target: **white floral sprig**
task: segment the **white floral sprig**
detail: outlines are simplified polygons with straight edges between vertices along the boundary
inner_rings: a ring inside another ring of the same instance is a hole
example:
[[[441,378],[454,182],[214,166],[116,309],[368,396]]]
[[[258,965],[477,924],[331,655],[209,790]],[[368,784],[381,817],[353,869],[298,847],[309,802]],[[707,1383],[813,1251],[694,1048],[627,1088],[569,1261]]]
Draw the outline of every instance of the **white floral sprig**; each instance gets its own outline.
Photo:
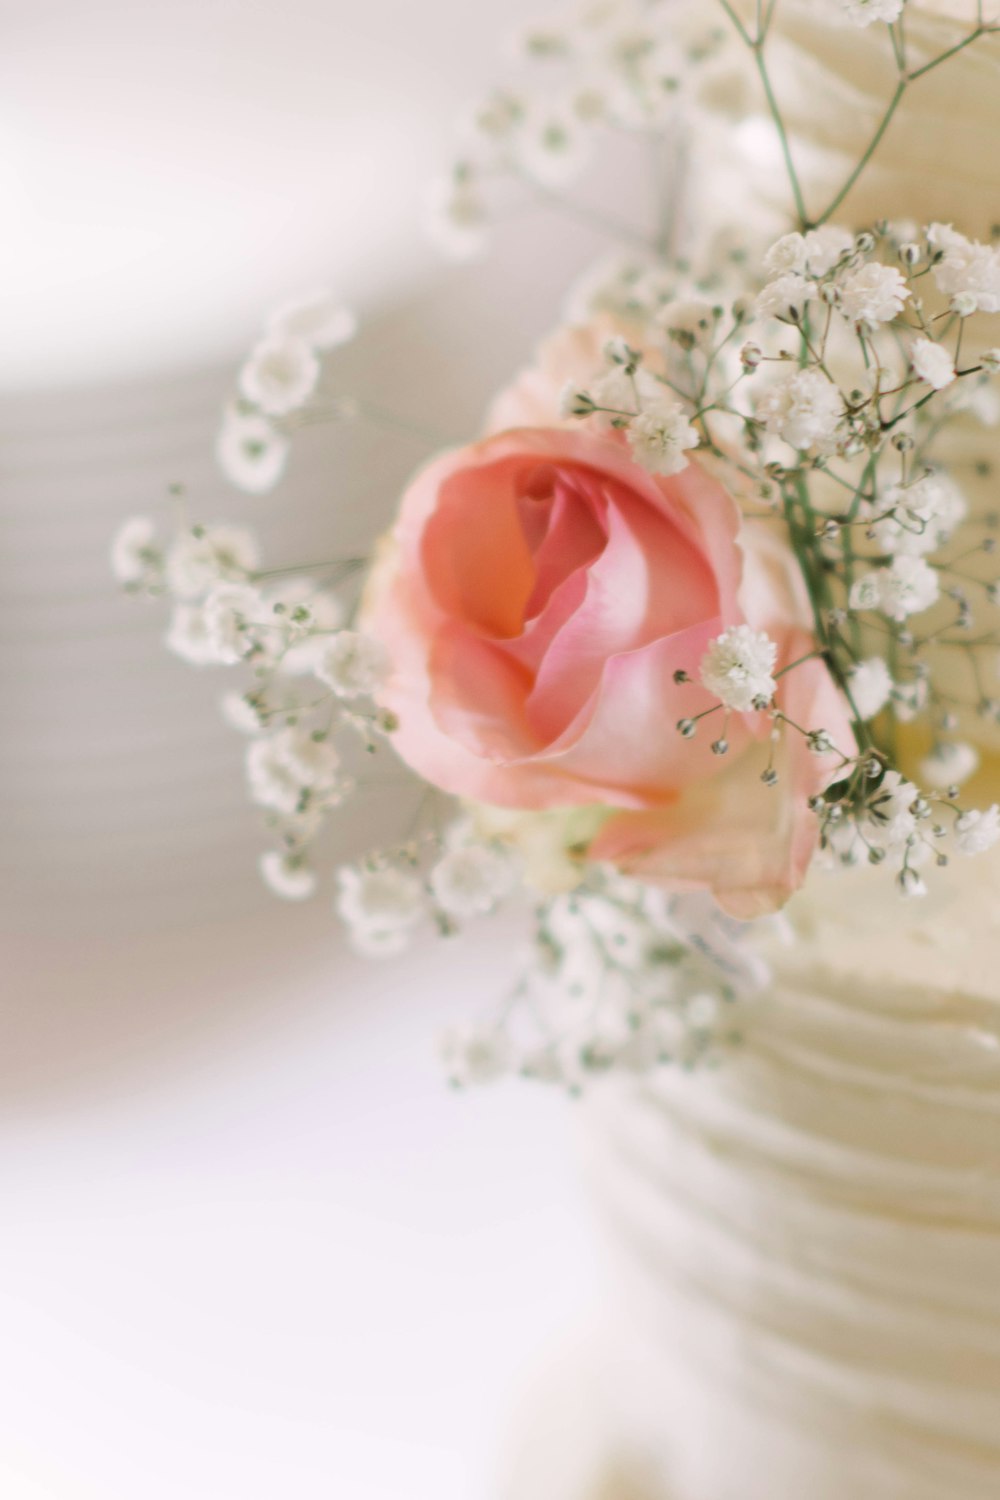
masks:
[[[455,1086],[467,1086],[513,1075],[556,1084],[576,1095],[593,1079],[610,1071],[641,1073],[670,1063],[687,1068],[715,1061],[738,1042],[742,1009],[767,983],[769,969],[752,944],[750,929],[725,917],[708,897],[676,897],[598,867],[577,890],[542,904],[537,910],[535,930],[523,977],[498,1014],[481,1023],[463,1023],[446,1031],[440,1049],[447,1074]]]
[[[519,875],[512,853],[499,842],[481,839],[468,821],[461,819],[440,833],[426,833],[393,850],[369,855],[358,865],[341,867],[338,874],[337,912],[347,925],[355,948],[368,956],[391,955],[402,951],[422,924],[432,923],[440,933],[451,934],[466,921],[492,913],[514,890]]]
[[[666,478],[682,469],[693,450],[725,467],[748,502],[783,524],[809,597],[819,650],[851,703],[860,751],[845,755],[831,791],[816,802],[826,848],[855,857],[872,833],[871,797],[888,776],[897,775],[892,748],[898,724],[929,718],[936,748],[927,761],[927,796],[935,796],[972,774],[955,733],[961,713],[1000,719],[1000,707],[984,692],[959,703],[948,661],[963,652],[978,682],[983,651],[1000,647],[1000,590],[994,570],[973,565],[994,553],[993,519],[969,523],[967,499],[949,472],[943,446],[955,423],[991,413],[979,401],[1000,360],[962,356],[968,322],[991,308],[1000,252],[935,223],[922,230],[885,224],[858,232],[829,224],[782,236],[764,256],[765,285],[755,299],[658,298],[642,291],[645,272],[633,273],[590,291],[600,305],[611,302],[634,330],[634,339],[613,338],[591,380],[566,387],[563,415],[623,433],[637,461]],[[757,710],[770,713],[775,735],[797,732],[774,705],[776,648],[763,634],[741,625],[715,640],[696,674],[717,700],[724,722],[711,747],[725,755],[727,715]],[[901,888],[911,895],[924,889],[916,873],[928,840],[920,834],[888,846]],[[683,736],[693,736],[704,713],[677,725]],[[752,324],[756,337],[733,350]],[[763,779],[774,786],[778,777],[770,764]],[[948,856],[935,844],[937,865]]]
[[[279,307],[269,318],[264,336],[255,344],[238,372],[236,394],[226,410],[216,441],[216,458],[223,473],[234,486],[250,495],[271,492],[284,474],[290,447],[290,436],[318,395],[326,354],[354,337],[357,325],[353,314],[326,290],[318,290]],[[342,402],[326,402],[327,415],[344,415],[350,409]]]
[[[562,211],[622,238],[642,240],[645,232],[566,196],[588,167],[601,136],[613,132],[660,144],[682,105],[689,111],[697,107],[695,83],[699,70],[718,50],[722,32],[714,17],[699,16],[682,29],[671,24],[658,0],[580,0],[570,11],[523,28],[513,42],[511,81],[480,98],[464,115],[458,129],[458,151],[445,172],[432,182],[427,194],[426,225],[429,235],[448,254],[461,260],[483,252],[494,224],[510,205],[524,199],[551,202]],[[664,240],[669,205],[662,205],[661,221],[649,236],[649,244]]]
[[[395,726],[391,716],[379,709],[375,700],[388,666],[381,645],[347,623],[348,603],[341,592],[350,578],[358,575],[364,559],[346,559],[329,564],[315,580],[293,570],[260,570],[260,548],[252,530],[234,525],[191,526],[179,518],[173,536],[163,537],[150,517],[135,517],[124,523],[112,545],[112,567],[125,589],[167,599],[173,605],[165,640],[169,650],[196,667],[235,668],[246,675],[245,687],[225,692],[220,703],[225,720],[249,740],[245,754],[248,796],[263,812],[278,846],[260,859],[261,877],[275,894],[290,900],[307,899],[319,885],[311,854],[329,818],[355,789],[355,779],[343,743],[345,736],[373,752]]]

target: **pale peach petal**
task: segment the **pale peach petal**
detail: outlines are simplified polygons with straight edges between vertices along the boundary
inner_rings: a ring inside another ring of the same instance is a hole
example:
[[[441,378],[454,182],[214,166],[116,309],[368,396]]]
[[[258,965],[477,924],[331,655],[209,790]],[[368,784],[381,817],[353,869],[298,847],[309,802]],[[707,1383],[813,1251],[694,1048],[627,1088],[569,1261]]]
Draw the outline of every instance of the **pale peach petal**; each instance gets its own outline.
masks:
[[[765,631],[775,637],[791,628],[810,633],[814,624],[808,594],[799,564],[775,522],[752,520],[745,522],[738,540],[743,557],[742,577],[739,589],[739,603],[747,622],[755,629]]]
[[[522,524],[532,551],[536,575],[534,588],[525,608],[525,619],[532,620],[543,610],[551,594],[572,574],[596,561],[607,544],[606,506],[591,484],[586,484],[586,471],[552,470],[551,490],[546,498],[521,496],[518,501]]]
[[[540,759],[607,788],[607,800],[619,806],[647,807],[675,801],[679,790],[693,781],[713,777],[725,770],[727,759],[711,752],[711,741],[722,736],[723,716],[721,710],[705,721],[695,739],[685,739],[676,728],[678,721],[715,707],[717,701],[696,683],[676,684],[674,674],[678,669],[691,673],[722,624],[717,616],[632,652],[616,655],[606,663],[602,678],[591,701]],[[731,715],[726,733],[732,757],[738,756],[751,735],[747,715]]]
[[[720,601],[714,576],[703,553],[678,531],[658,505],[647,504],[613,481],[602,490],[607,498],[607,546],[588,571],[586,598],[555,638],[539,669],[537,682],[528,704],[529,717],[540,739],[554,739],[562,734],[597,687],[610,657],[642,646],[719,613]]]
[[[504,642],[504,649],[511,658],[529,668],[533,676],[537,673],[556,635],[581,606],[587,594],[587,572],[581,569],[571,575],[552,593],[540,615],[529,621],[522,635],[514,640]]]
[[[450,474],[441,484],[437,508],[424,527],[420,550],[424,576],[431,594],[444,613],[496,636],[517,636],[522,628],[525,608],[535,586],[535,567],[520,519],[516,486],[518,465],[509,459]]]
[[[527,758],[540,748],[525,715],[525,702],[531,683],[530,673],[497,644],[483,639],[458,623],[450,623],[437,633],[430,651],[429,672],[430,689],[429,706],[435,722],[444,733],[484,760],[502,763]]]
[[[803,736],[786,727],[773,757],[780,783],[769,789],[759,779],[768,761],[768,741],[753,743],[727,767],[725,774],[690,786],[672,807],[646,812],[618,814],[610,819],[590,848],[590,856],[618,864],[628,872],[672,890],[708,889],[728,913],[746,920],[779,909],[802,883],[816,848],[819,824],[807,801],[825,789],[839,772],[840,755],[814,755]],[[782,707],[805,730],[826,729],[839,753],[853,755],[855,744],[846,707],[823,663],[815,659],[801,664],[782,678]],[[792,636],[786,645],[791,659],[809,648],[808,637]]]

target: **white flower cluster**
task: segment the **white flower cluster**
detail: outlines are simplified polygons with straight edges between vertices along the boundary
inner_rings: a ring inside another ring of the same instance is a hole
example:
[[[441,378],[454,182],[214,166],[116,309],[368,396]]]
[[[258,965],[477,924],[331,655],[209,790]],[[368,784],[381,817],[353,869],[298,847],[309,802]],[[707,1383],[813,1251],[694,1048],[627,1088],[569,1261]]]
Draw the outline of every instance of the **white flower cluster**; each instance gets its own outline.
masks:
[[[749,930],[723,916],[708,897],[673,896],[608,871],[593,871],[587,884],[539,909],[534,945],[521,983],[497,1020],[454,1028],[443,1037],[442,1056],[452,1083],[462,1086],[515,1074],[581,1091],[588,1079],[611,1070],[642,1072],[670,1062],[689,1068],[736,1042],[739,1005],[767,984],[768,969],[749,942]]]
[[[925,794],[917,785],[892,769],[886,770],[855,816],[826,824],[823,839],[826,855],[838,864],[850,866],[864,862],[887,866],[903,896],[914,897],[926,895],[927,887],[922,872],[931,865],[945,866],[952,851],[965,858],[986,852],[1000,842],[1000,808],[995,803],[986,809],[959,810],[953,803],[959,774],[940,796]],[[969,746],[939,746],[930,766],[932,777],[938,777],[951,762],[952,769],[969,774],[973,768],[968,759]],[[951,817],[951,827],[939,816],[942,812]]]
[[[865,29],[876,23],[892,24],[899,19],[903,11],[904,0],[835,0],[845,19],[851,24],[860,29]]]
[[[458,924],[491,912],[513,891],[517,873],[512,857],[503,846],[478,840],[466,823],[455,824],[444,840],[431,842],[432,862],[424,869],[417,845],[391,855],[369,857],[361,865],[342,867],[338,872],[337,912],[348,926],[354,948],[369,956],[395,955],[405,948],[422,921],[429,919],[443,932],[453,932]]]
[[[903,553],[893,558],[888,566],[871,570],[855,581],[849,595],[850,609],[856,611],[879,611],[895,622],[901,622],[928,609],[938,600],[940,593],[940,582],[938,574],[924,558]]]
[[[321,289],[278,308],[269,319],[263,338],[254,346],[237,375],[238,394],[226,411],[217,437],[216,456],[223,473],[238,488],[251,495],[271,492],[285,471],[289,448],[289,423],[315,395],[321,377],[323,353],[350,340],[356,331],[355,317],[326,291]]]
[[[524,29],[514,44],[518,70],[511,85],[493,91],[473,106],[460,123],[461,150],[449,170],[429,187],[425,222],[430,235],[446,253],[464,259],[482,251],[505,188],[549,197],[560,193],[583,173],[591,159],[597,134],[610,130],[660,135],[677,111],[682,96],[690,106],[692,73],[718,48],[719,28],[702,21],[683,42],[665,7],[645,0],[580,0],[569,13]]]
[[[726,708],[739,712],[767,707],[777,687],[773,674],[777,658],[777,645],[765,634],[744,624],[729,628],[711,642],[700,663],[700,678],[704,687],[718,698]]]
[[[934,223],[927,228],[927,241],[931,251],[931,271],[939,291],[949,298],[952,310],[960,317],[967,317],[977,312],[1000,313],[1000,245],[989,246],[968,238],[949,225]]]
[[[652,256],[615,254],[599,260],[573,282],[566,303],[566,320],[572,324],[586,324],[601,316],[609,316],[617,323],[637,326],[650,342],[665,335],[679,350],[712,343],[724,306],[743,294],[746,281],[746,246],[741,235],[725,234],[714,240],[697,268],[701,274],[694,276],[689,261]]]
[[[187,663],[201,667],[241,666],[251,674],[246,691],[228,691],[220,702],[226,722],[250,739],[245,755],[249,799],[263,810],[280,846],[261,857],[260,872],[266,884],[278,895],[295,901],[313,895],[318,881],[308,853],[330,814],[353,789],[354,779],[335,738],[341,729],[352,731],[371,750],[394,724],[373,702],[390,666],[380,642],[344,624],[345,605],[336,593],[302,576],[259,573],[260,552],[255,535],[246,528],[229,525],[182,527],[170,541],[162,541],[152,520],[141,516],[125,522],[112,543],[112,571],[127,590],[165,596],[173,606],[165,643]]]
[[[815,449],[826,454],[834,449],[845,412],[845,406],[839,390],[822,370],[812,367],[787,372],[764,390],[758,399],[756,411],[758,419],[767,431],[783,439],[795,449]]]
[[[586,387],[572,381],[562,392],[560,407],[564,417],[592,419],[597,424],[625,432],[633,456],[640,465],[652,473],[669,477],[687,466],[687,453],[699,445],[700,436],[681,403],[670,391],[666,383],[655,376],[644,366],[642,354],[616,337],[605,347],[605,366]],[[687,309],[688,322],[695,322],[691,309]]]

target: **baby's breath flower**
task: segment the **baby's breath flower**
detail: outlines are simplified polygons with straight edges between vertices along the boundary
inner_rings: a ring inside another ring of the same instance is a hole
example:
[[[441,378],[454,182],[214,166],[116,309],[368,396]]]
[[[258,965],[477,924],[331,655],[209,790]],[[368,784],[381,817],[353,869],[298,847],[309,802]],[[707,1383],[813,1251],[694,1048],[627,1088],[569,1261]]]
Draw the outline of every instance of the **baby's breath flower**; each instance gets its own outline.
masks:
[[[202,606],[206,635],[215,653],[214,660],[220,664],[234,664],[248,655],[255,645],[255,627],[260,621],[262,613],[262,600],[258,590],[249,585],[222,583],[214,586],[207,595]]]
[[[868,818],[874,838],[879,846],[892,851],[907,850],[917,830],[917,819],[914,810],[919,802],[919,789],[895,770],[886,771],[881,784],[868,802]]]
[[[843,415],[843,402],[840,392],[822,372],[814,368],[789,371],[764,390],[757,400],[757,415],[768,431],[783,438],[793,447],[800,449],[815,447],[826,449],[834,444],[838,425]]]
[[[217,649],[208,629],[203,608],[196,604],[178,603],[174,608],[165,638],[167,648],[182,659],[195,666],[218,665]]]
[[[868,323],[873,324],[892,321],[901,312],[906,301],[911,295],[904,278],[898,269],[875,262],[868,262],[846,275],[839,285],[839,305],[845,316],[855,323]]]
[[[711,304],[701,300],[671,300],[657,312],[655,320],[682,348],[702,347],[711,343],[716,325],[716,318]]]
[[[881,611],[898,622],[931,606],[940,595],[939,575],[920,557],[905,554],[895,557],[890,567],[877,568],[857,579],[852,587],[849,599],[850,608],[855,611]]]
[[[995,374],[1000,373],[1000,347],[985,350],[979,358],[979,362],[984,370],[991,374]]]
[[[268,320],[267,330],[269,337],[279,340],[291,339],[300,340],[314,349],[327,349],[339,346],[353,338],[357,330],[357,318],[327,289],[318,289],[279,306]]]
[[[901,895],[907,898],[921,898],[926,896],[928,891],[926,883],[920,874],[912,865],[904,864],[897,874],[897,886]]]
[[[965,856],[973,856],[986,852],[1000,841],[1000,809],[995,803],[985,810],[973,809],[962,814],[958,819],[955,826],[956,840],[958,851]]]
[[[239,372],[238,383],[243,396],[268,416],[281,416],[300,408],[312,394],[318,381],[320,366],[313,348],[303,338],[271,336],[264,339],[255,347]]]
[[[469,171],[458,171],[431,184],[428,190],[425,207],[424,222],[427,235],[445,254],[458,261],[472,260],[481,254],[486,246],[489,218],[487,207],[478,184]]]
[[[960,785],[975,773],[979,763],[979,755],[975,748],[968,743],[956,741],[942,741],[937,744],[929,755],[920,762],[920,774],[924,784],[934,790],[942,791],[953,785]]]
[[[590,135],[583,121],[570,110],[558,105],[553,108],[546,103],[546,107],[531,112],[523,125],[517,141],[517,156],[520,167],[530,176],[548,188],[559,188],[573,181],[585,167],[590,153]]]
[[[336,633],[323,647],[315,668],[316,676],[328,684],[339,697],[348,698],[371,695],[384,679],[388,664],[384,647],[375,637],[351,630],[344,630]]]
[[[930,339],[920,337],[913,344],[910,350],[910,359],[913,370],[918,378],[936,389],[942,389],[956,379],[956,371],[952,357],[943,346]]]
[[[526,113],[527,101],[521,96],[508,90],[497,89],[478,102],[470,111],[465,124],[471,136],[482,142],[494,144],[508,140],[522,124]]]
[[[756,631],[746,624],[729,628],[711,642],[700,663],[700,678],[703,685],[729,708],[741,712],[751,711],[759,702],[768,703],[777,689],[773,673],[777,657],[777,646],[765,632]]]
[[[890,23],[895,22],[902,13],[904,0],[837,0],[843,13],[849,22],[861,30],[877,22]]]
[[[815,289],[804,277],[795,272],[788,272],[767,284],[758,295],[755,302],[755,313],[757,317],[777,317],[801,323],[803,312]]]
[[[271,490],[280,479],[285,469],[289,446],[287,438],[266,418],[258,413],[247,413],[231,407],[225,415],[216,440],[216,456],[219,467],[232,484],[246,493],[261,494]]]
[[[596,418],[601,426],[611,421],[613,413],[635,413],[646,406],[656,410],[661,405],[673,410],[670,402],[664,400],[664,386],[641,365],[633,370],[629,361],[612,361],[609,367],[591,382],[586,393],[592,406],[609,409],[606,413],[597,412]]]
[[[359,954],[367,958],[382,959],[393,957],[405,951],[411,939],[412,933],[406,928],[383,929],[354,926],[349,931],[351,946]]]
[[[956,387],[955,392],[954,409],[967,412],[984,427],[996,427],[1000,421],[1000,395],[988,382],[985,378],[963,381],[960,387]]]
[[[226,525],[204,528],[196,528],[179,536],[168,551],[166,559],[166,581],[169,591],[179,599],[192,600],[204,595],[215,583],[222,581],[243,581],[259,564],[260,556],[258,542],[253,533],[244,528]]]
[[[895,555],[919,556],[936,550],[951,534],[967,513],[965,499],[955,485],[941,473],[932,472],[925,474],[907,486],[891,485],[885,489],[876,504],[879,515],[870,528],[874,538],[885,551]]]
[[[259,709],[250,697],[237,691],[232,691],[223,695],[220,701],[220,708],[224,719],[231,727],[244,734],[257,735],[262,731],[263,723]]]
[[[111,566],[114,577],[127,588],[153,587],[160,581],[163,565],[163,553],[157,541],[155,524],[149,518],[138,516],[125,520],[113,538],[111,550]]]
[[[954,309],[964,316],[976,311],[994,313],[1000,310],[1000,248],[986,245],[971,240],[948,225],[936,223],[929,226],[927,232],[928,241],[941,256],[933,264],[933,274],[939,291],[953,299]]]
[[[264,617],[269,617],[281,625],[283,633],[281,655],[275,664],[283,676],[315,675],[316,667],[324,652],[331,633],[343,623],[344,609],[341,599],[328,590],[319,588],[314,580],[304,576],[292,576],[281,580],[263,591]]]
[[[513,1055],[510,1043],[502,1031],[484,1026],[463,1025],[452,1027],[443,1034],[440,1041],[440,1055],[449,1080],[457,1087],[494,1081],[510,1070],[513,1062]]]
[[[335,748],[325,739],[317,739],[300,726],[291,726],[252,741],[246,749],[246,769],[250,799],[259,805],[287,815],[295,815],[308,801],[327,805],[339,799],[343,789],[339,779],[340,758]]]
[[[304,861],[303,856],[277,851],[270,851],[263,854],[257,863],[262,879],[272,893],[284,899],[294,901],[309,899],[315,892],[317,883],[316,874]]]
[[[850,231],[835,225],[824,225],[807,233],[804,240],[806,270],[814,277],[822,278],[854,249],[854,237]]]
[[[895,683],[891,694],[897,719],[903,722],[913,722],[926,708],[929,692],[927,680],[921,676],[910,681]]]
[[[789,273],[800,273],[805,269],[807,254],[806,240],[800,233],[794,232],[781,236],[767,251],[763,260],[763,270],[770,282]]]
[[[656,405],[643,411],[630,422],[628,432],[629,446],[637,462],[651,472],[668,476],[679,472],[687,466],[685,452],[698,446],[699,434],[690,423],[681,407],[660,400]]]
[[[875,656],[858,663],[848,672],[848,686],[852,702],[861,720],[866,721],[875,717],[888,702],[892,689],[892,680],[887,666],[883,658]]]
[[[352,930],[352,937],[369,940],[368,953],[381,946],[383,951],[398,951],[394,945],[406,936],[423,914],[426,905],[423,888],[417,877],[391,863],[339,868],[337,875],[339,893],[335,902],[337,912]]]
[[[560,393],[558,401],[558,414],[562,419],[585,417],[592,413],[595,403],[591,396],[585,391],[581,389],[578,382],[571,380],[565,384]]]
[[[448,850],[433,867],[429,879],[430,888],[438,906],[448,915],[460,919],[488,913],[509,893],[514,879],[513,867],[509,856],[497,847],[480,843],[467,843]]]

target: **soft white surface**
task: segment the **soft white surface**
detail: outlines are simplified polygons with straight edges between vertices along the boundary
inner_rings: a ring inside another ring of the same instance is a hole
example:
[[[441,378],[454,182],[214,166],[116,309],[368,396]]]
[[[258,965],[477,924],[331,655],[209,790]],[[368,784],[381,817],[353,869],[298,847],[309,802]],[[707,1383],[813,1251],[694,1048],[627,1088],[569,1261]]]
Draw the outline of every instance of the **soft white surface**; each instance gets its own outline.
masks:
[[[383,297],[387,288],[432,266],[435,258],[414,233],[423,185],[445,157],[453,115],[493,77],[498,47],[508,28],[538,9],[535,0],[511,0],[499,11],[462,0],[385,0],[366,6],[339,0],[155,0],[138,6],[131,0],[36,0],[31,6],[0,0],[0,187],[6,207],[2,250],[5,338],[0,360],[0,385],[9,390],[99,380],[160,367],[185,367],[241,345],[267,305],[320,279],[366,305]]]
[[[661,1464],[675,1500],[841,1500],[846,1493],[882,1500],[991,1500],[1000,1490],[1000,1190],[1000,983],[996,969],[1000,862],[987,857],[957,865],[944,899],[899,911],[877,873],[830,883],[817,877],[792,909],[810,942],[775,954],[776,983],[745,1020],[742,1052],[712,1076],[665,1071],[646,1086],[611,1090],[594,1111],[593,1175],[621,1270],[622,1316],[605,1370],[608,1400],[618,1405],[622,1430]]]
[[[0,1254],[0,1492],[14,1500],[196,1500],[330,1500],[462,1500],[492,1494],[522,1377],[585,1306],[593,1280],[566,1143],[567,1103],[532,1090],[455,1096],[444,1087],[431,1050],[434,1033],[483,983],[471,949],[432,950],[384,970],[317,943],[317,921],[298,912],[290,930],[313,951],[282,980],[276,978],[279,919],[238,934],[221,925],[100,955],[85,942],[25,971],[14,949],[7,962],[34,1034],[52,1026],[45,1057],[15,1033],[3,1075],[0,1183],[5,1225]],[[490,931],[479,961],[502,971],[504,935]],[[76,1003],[90,1010],[86,1028],[59,1020]],[[91,981],[73,997],[71,975],[86,965]]]

